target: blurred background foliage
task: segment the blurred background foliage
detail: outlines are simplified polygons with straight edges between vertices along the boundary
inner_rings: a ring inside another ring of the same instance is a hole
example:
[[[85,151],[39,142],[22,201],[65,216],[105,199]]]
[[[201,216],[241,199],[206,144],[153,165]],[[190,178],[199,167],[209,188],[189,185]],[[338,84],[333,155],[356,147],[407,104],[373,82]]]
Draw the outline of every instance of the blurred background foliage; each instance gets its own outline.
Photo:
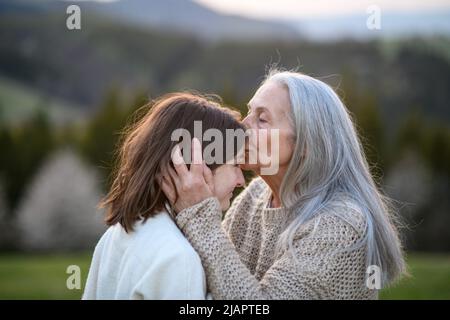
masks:
[[[125,125],[137,117],[136,110],[163,93],[188,89],[220,95],[225,103],[245,114],[247,103],[263,78],[268,66],[276,64],[288,69],[293,68],[323,80],[333,86],[345,102],[357,125],[372,170],[380,186],[395,200],[407,228],[401,230],[414,277],[381,295],[386,298],[450,298],[450,120],[450,38],[445,35],[366,39],[342,39],[323,42],[300,37],[263,37],[206,39],[191,32],[130,24],[90,10],[84,11],[82,31],[68,31],[65,27],[65,12],[58,1],[43,1],[42,7],[31,1],[0,1],[0,251],[0,298],[79,298],[80,294],[52,288],[50,284],[20,283],[19,279],[32,272],[52,273],[58,269],[58,281],[64,278],[59,267],[71,259],[87,271],[90,254],[82,253],[92,249],[104,229],[101,220],[102,212],[94,207],[108,188],[115,148]]]

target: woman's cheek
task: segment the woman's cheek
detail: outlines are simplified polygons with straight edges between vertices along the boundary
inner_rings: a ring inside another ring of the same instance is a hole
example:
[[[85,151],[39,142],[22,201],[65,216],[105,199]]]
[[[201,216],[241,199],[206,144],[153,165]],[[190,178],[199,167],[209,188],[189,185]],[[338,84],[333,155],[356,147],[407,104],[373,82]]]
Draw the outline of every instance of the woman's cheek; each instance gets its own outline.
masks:
[[[280,162],[287,163],[291,160],[292,154],[293,154],[294,144],[290,135],[284,135],[280,140]]]

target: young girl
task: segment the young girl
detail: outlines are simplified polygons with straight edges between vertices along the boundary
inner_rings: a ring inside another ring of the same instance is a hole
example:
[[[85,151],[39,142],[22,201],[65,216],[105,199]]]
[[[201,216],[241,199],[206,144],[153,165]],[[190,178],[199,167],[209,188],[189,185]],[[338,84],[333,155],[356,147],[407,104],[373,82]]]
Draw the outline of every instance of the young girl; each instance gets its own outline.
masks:
[[[207,294],[205,275],[199,256],[175,224],[167,199],[158,184],[158,177],[166,166],[171,165],[171,151],[178,141],[172,141],[172,133],[177,129],[185,129],[194,137],[194,121],[201,121],[202,130],[217,129],[225,137],[226,129],[244,129],[239,120],[239,113],[222,107],[217,103],[200,96],[186,93],[176,93],[160,97],[151,109],[129,132],[120,149],[118,169],[111,189],[100,205],[107,209],[106,224],[110,226],[98,243],[95,249],[84,293],[82,299],[205,299]],[[224,157],[208,166],[213,172],[214,192],[223,211],[228,208],[234,187],[244,185],[244,178],[239,167],[224,156],[228,155],[223,151]],[[242,145],[233,148],[235,158]],[[207,146],[203,143],[202,150]]]

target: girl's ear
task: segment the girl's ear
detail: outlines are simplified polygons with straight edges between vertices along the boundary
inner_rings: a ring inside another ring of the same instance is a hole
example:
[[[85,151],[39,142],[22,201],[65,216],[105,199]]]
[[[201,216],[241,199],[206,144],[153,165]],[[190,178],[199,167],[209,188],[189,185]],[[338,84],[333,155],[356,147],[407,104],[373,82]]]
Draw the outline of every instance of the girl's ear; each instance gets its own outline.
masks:
[[[163,192],[166,196],[169,201],[172,205],[175,203],[177,197],[176,193],[176,189],[174,186],[174,182],[171,176],[171,170],[173,173],[174,169],[172,168],[169,169],[170,164],[167,168],[161,168],[159,173],[156,174],[156,179]]]
[[[211,169],[206,165],[205,161],[203,161],[203,176],[205,180],[205,181],[213,194],[215,190],[214,185],[213,173]]]

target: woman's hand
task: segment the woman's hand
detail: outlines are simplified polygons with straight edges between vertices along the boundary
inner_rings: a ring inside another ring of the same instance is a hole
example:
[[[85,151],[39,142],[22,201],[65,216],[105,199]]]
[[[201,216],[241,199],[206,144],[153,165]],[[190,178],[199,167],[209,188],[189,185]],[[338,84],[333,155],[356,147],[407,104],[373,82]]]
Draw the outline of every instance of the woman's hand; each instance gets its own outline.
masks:
[[[178,145],[173,149],[171,157],[175,170],[169,166],[164,170],[161,177],[159,177],[159,182],[162,189],[177,214],[184,209],[192,206],[210,197],[214,196],[214,188],[212,172],[203,161],[202,156],[202,151],[200,142],[197,138],[193,138],[191,146],[192,156],[190,170],[187,168]]]

